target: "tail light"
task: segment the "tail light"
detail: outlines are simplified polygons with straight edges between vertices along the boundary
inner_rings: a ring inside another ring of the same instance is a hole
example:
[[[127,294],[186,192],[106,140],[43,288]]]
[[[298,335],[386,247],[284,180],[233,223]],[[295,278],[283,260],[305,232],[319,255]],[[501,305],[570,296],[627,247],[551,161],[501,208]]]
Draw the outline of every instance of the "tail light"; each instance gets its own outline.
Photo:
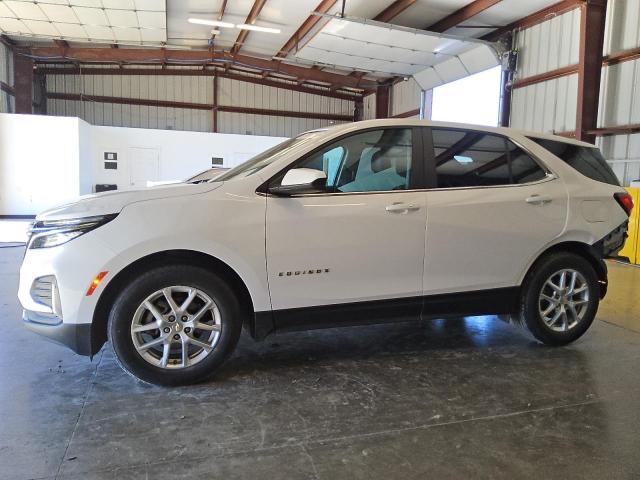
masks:
[[[631,213],[634,206],[633,199],[631,195],[625,192],[619,192],[614,194],[614,198],[625,211],[629,217]]]

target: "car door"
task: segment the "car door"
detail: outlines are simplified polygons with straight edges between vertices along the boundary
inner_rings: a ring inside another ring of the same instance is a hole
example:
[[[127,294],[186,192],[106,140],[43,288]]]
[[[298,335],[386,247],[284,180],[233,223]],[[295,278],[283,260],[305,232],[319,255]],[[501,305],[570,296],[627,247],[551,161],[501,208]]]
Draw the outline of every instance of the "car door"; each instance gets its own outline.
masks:
[[[314,310],[322,312],[339,311],[349,304],[352,313],[369,307],[368,319],[386,315],[418,316],[421,304],[426,215],[424,190],[420,190],[424,173],[421,129],[407,128],[378,128],[354,133],[332,141],[292,164],[289,168],[312,168],[325,171],[327,178],[328,193],[284,197],[268,196],[266,212],[266,251],[269,285],[275,321],[281,324],[294,309],[304,309],[298,321],[311,321],[310,312]],[[286,170],[272,179],[272,183],[280,181]]]
[[[503,136],[471,130],[432,128],[433,153],[427,168],[427,182],[431,181],[432,188],[427,193],[428,215],[424,277],[425,295],[495,289],[517,286],[526,268],[540,251],[564,230],[567,212],[567,193],[563,182],[550,173],[530,154],[511,140]]]

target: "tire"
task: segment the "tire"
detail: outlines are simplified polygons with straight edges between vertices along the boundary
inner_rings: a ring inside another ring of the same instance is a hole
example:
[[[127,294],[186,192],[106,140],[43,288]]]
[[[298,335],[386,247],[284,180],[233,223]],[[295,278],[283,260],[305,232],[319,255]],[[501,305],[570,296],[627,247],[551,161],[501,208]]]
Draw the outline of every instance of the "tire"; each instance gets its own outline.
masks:
[[[593,322],[598,308],[600,297],[600,287],[597,275],[589,261],[578,255],[567,252],[557,252],[540,259],[529,273],[523,285],[520,309],[520,322],[528,328],[535,338],[546,345],[559,346],[568,344],[576,340],[584,334]],[[550,284],[560,286],[562,271],[566,271],[566,294],[559,293]],[[576,276],[574,294],[570,293],[572,274],[576,271]],[[566,328],[565,318],[560,312],[560,317],[554,322],[549,324],[563,307],[566,315]],[[551,279],[551,284],[546,282]],[[544,315],[550,309],[549,314]]]
[[[193,384],[209,379],[233,352],[239,339],[243,322],[243,315],[237,296],[221,277],[203,268],[186,265],[169,265],[154,268],[137,277],[119,293],[109,314],[108,333],[112,349],[119,364],[127,373],[146,383],[165,386],[175,386]],[[189,304],[183,311],[179,307]],[[173,300],[172,308],[169,299]]]

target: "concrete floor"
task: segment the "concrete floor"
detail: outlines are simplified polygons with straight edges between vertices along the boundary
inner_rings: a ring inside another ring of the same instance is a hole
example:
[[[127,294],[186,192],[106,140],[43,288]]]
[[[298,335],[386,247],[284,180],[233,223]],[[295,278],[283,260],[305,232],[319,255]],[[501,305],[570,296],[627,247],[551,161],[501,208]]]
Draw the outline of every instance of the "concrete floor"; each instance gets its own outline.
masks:
[[[629,330],[640,326],[640,268],[613,264],[611,293],[587,336],[569,347],[553,349],[536,344],[525,332],[489,317],[321,331],[278,336],[258,345],[243,337],[239,349],[214,382],[194,387],[170,389],[143,386],[126,376],[116,365],[107,348],[91,362],[22,329],[16,293],[22,249],[0,247],[0,479],[52,478],[95,479],[165,478],[338,479],[559,478],[640,479],[640,334]]]

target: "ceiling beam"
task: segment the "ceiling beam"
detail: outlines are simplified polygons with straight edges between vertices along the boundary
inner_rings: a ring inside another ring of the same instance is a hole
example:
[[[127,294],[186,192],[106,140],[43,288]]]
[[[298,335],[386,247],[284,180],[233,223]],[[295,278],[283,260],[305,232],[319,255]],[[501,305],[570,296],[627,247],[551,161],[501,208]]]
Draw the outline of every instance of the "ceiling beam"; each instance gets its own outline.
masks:
[[[222,0],[222,2],[219,14],[217,20],[219,21],[223,20],[227,4],[227,0]]]
[[[294,111],[223,105],[148,99],[103,96],[76,94],[53,92],[46,92],[47,99],[54,99],[72,101],[85,101],[103,103],[146,106],[156,107],[177,108],[201,110],[236,113],[299,118],[305,118],[326,120],[343,121],[348,122],[353,121],[353,115],[335,114],[314,112]]]
[[[439,33],[443,33],[452,28],[475,16],[493,6],[501,2],[501,0],[474,0],[469,4],[461,8],[437,22],[426,28],[426,30]]]
[[[313,28],[322,18],[322,17],[312,14],[307,18],[280,50],[277,55],[279,57],[286,57]],[[314,10],[313,12],[323,14],[327,13],[337,2],[337,0],[322,0]]]
[[[12,50],[16,45],[14,41],[4,34],[0,34],[0,43],[4,45],[8,48]]]
[[[247,17],[246,16],[245,24],[253,25],[257,19],[261,10],[264,6],[267,0],[255,0],[251,9]],[[242,47],[249,33],[249,30],[241,30],[236,40],[234,45],[231,50],[231,55],[237,55]]]
[[[387,23],[411,6],[416,3],[417,0],[396,0],[372,19],[384,23]]]
[[[45,64],[37,64],[36,73],[47,75],[80,75],[84,76],[93,75],[102,76],[106,75],[111,76],[192,76],[217,77],[289,90],[332,98],[353,101],[360,99],[361,95],[357,93],[347,93],[343,90],[332,91],[328,88],[315,88],[308,86],[294,84],[283,81],[273,80],[277,77],[266,78],[239,74],[231,72],[225,72],[221,69],[200,69],[196,70],[188,69],[170,69],[127,68],[123,69],[93,67],[89,68],[49,66]]]
[[[157,49],[147,48],[123,48],[117,49],[89,47],[62,49],[58,47],[43,47],[41,48],[31,48],[31,54],[35,60],[88,63],[99,62],[124,63],[140,63],[159,64],[164,60],[167,64],[191,62],[195,64],[210,64],[223,67],[227,64],[280,74],[323,84],[360,89],[376,88],[377,82],[364,82],[356,77],[323,71],[273,60],[239,54],[234,56],[227,52],[213,52],[202,50],[165,50],[164,53]]]
[[[499,28],[481,37],[482,40],[489,41],[496,41],[506,34],[514,31],[512,30],[529,28],[579,7],[587,1],[585,0],[562,0],[562,1],[540,10],[532,14],[521,19]]]

